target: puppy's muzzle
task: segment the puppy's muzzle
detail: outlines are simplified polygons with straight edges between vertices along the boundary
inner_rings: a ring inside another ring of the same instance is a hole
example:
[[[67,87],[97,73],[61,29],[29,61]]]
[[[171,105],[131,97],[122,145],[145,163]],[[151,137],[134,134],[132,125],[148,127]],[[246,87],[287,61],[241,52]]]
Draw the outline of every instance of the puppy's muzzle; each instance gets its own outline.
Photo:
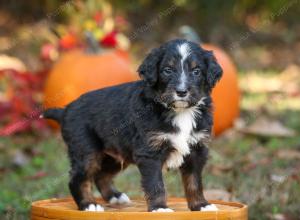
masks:
[[[173,107],[176,108],[188,108],[189,107],[189,103],[186,101],[174,101],[172,104]]]
[[[174,96],[174,100],[172,104],[172,107],[175,108],[187,108],[189,107],[189,103],[188,99],[189,93],[186,89],[176,89]]]

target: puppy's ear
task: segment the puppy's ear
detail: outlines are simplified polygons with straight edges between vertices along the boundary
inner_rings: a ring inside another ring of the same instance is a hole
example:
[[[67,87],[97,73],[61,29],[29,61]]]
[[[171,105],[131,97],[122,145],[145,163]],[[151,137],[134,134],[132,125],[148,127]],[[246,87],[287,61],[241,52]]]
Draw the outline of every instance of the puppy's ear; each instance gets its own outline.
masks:
[[[206,57],[207,71],[206,76],[207,82],[210,88],[211,90],[221,78],[223,73],[223,71],[221,67],[214,56],[212,51],[206,51]]]
[[[142,80],[146,81],[148,85],[153,86],[154,86],[157,81],[158,75],[158,73],[159,63],[162,58],[164,51],[162,47],[158,48],[156,48],[151,51],[147,56],[139,67],[138,70],[139,76],[140,76]]]

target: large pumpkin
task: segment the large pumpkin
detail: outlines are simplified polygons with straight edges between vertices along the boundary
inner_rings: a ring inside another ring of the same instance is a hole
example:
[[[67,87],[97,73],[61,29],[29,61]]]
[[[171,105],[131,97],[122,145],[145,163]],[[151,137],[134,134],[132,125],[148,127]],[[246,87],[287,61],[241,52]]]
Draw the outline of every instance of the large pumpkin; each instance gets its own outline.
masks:
[[[217,47],[213,45],[209,44],[203,44],[201,45],[204,49],[213,51],[214,54],[217,60],[223,69],[223,75],[221,79],[217,84],[213,91],[212,95],[214,104],[214,132],[216,136],[226,129],[232,126],[234,121],[239,114],[240,110],[239,106],[240,98],[240,91],[238,85],[238,80],[237,71],[232,61],[228,55],[224,51]]]
[[[108,51],[98,54],[88,54],[79,50],[73,50],[75,51],[70,51],[63,54],[50,73],[45,85],[44,98],[44,104],[45,108],[56,107],[63,107],[80,96],[80,95],[89,91],[105,87],[123,83],[136,80],[138,79],[137,74],[131,71],[130,66],[130,62],[128,58],[128,53],[116,50]]]

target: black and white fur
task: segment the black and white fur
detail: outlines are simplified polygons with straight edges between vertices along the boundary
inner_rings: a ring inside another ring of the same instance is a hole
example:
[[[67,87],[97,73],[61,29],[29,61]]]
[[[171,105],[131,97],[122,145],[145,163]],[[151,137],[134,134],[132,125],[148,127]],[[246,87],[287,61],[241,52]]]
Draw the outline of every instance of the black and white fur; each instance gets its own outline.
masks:
[[[162,174],[163,168],[180,169],[189,209],[193,211],[206,210],[216,210],[216,206],[208,204],[203,195],[201,172],[206,162],[208,153],[207,142],[210,137],[213,121],[210,95],[213,87],[221,77],[222,71],[211,51],[206,51],[196,44],[185,40],[172,40],[151,51],[138,69],[139,74],[142,80],[102,89],[86,93],[63,109],[49,109],[44,112],[44,117],[58,121],[61,126],[62,135],[68,147],[71,166],[69,187],[72,195],[80,210],[97,211],[104,211],[103,207],[94,200],[91,189],[93,181],[105,201],[121,204],[131,202],[125,194],[120,192],[113,186],[113,179],[118,172],[124,169],[130,164],[136,164],[141,174],[141,181],[149,211],[167,212],[172,210],[167,207],[165,191]]]

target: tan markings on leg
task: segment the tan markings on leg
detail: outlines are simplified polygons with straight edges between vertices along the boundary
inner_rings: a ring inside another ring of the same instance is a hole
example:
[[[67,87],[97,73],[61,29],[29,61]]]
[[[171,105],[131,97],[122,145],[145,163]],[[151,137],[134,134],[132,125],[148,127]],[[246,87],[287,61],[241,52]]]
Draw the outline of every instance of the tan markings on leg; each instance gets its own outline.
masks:
[[[89,178],[93,178],[94,174],[101,169],[99,162],[100,160],[101,162],[101,158],[96,154],[93,154],[88,157],[87,156],[85,170],[87,174],[87,175]]]
[[[187,191],[191,192],[192,193],[193,193],[198,190],[198,187],[196,183],[197,183],[195,179],[194,175],[187,175],[186,178],[186,182],[187,186],[186,184]]]
[[[87,175],[88,180],[87,180],[80,185],[80,190],[83,198],[83,202],[92,203],[96,202],[95,201],[92,191],[92,184],[91,180],[93,179],[95,173],[100,170],[99,162],[99,158],[97,154],[95,153],[96,154],[91,154],[90,156],[86,158],[85,169],[85,171]]]
[[[80,190],[83,198],[83,202],[87,202],[94,203],[95,201],[95,200],[92,193],[92,185],[90,181],[89,180],[84,182],[80,185]]]
[[[101,177],[95,181],[95,182],[97,186],[99,190],[100,188],[102,196],[105,198],[111,194],[112,192],[112,181],[113,175],[108,175],[109,174],[105,175],[101,175]]]
[[[202,186],[200,182],[197,182],[197,181],[194,175],[190,174],[184,174],[182,177],[184,185],[185,192],[189,207],[193,207],[200,204],[201,203],[206,201],[203,195],[202,188]]]

